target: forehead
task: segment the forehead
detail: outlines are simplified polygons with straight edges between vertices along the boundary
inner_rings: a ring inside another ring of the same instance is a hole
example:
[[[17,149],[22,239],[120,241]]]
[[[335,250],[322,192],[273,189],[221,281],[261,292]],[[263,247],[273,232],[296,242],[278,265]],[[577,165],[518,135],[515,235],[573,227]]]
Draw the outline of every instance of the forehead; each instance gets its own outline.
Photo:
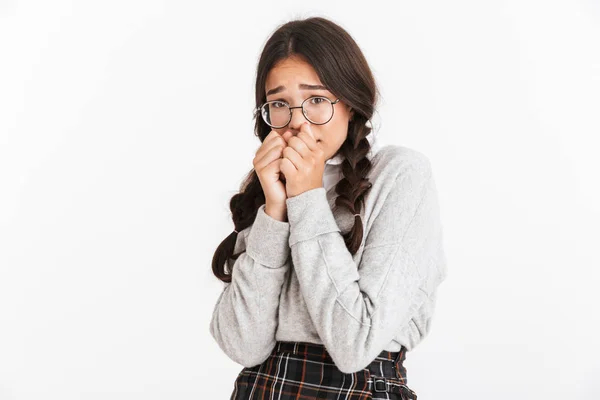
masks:
[[[267,75],[265,91],[268,91],[278,86],[285,86],[284,91],[291,89],[296,90],[299,83],[314,84],[321,84],[319,77],[312,65],[300,58],[296,57],[292,57],[281,61],[272,68]]]

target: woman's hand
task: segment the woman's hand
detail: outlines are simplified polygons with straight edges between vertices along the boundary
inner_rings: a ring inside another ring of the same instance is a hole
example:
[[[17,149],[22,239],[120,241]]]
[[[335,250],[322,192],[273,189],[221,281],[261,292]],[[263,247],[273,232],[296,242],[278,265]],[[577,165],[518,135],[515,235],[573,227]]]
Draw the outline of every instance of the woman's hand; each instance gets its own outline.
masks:
[[[286,141],[277,131],[273,130],[266,137],[257,151],[253,160],[253,165],[258,177],[264,193],[266,201],[265,212],[272,217],[281,221],[287,221],[287,207],[285,201],[287,197],[285,185],[280,179],[281,170],[280,166],[283,159],[283,150],[287,145]]]
[[[300,132],[295,136],[290,137],[287,142],[287,146],[283,150],[283,158],[280,165],[280,170],[284,174],[286,182],[285,186],[288,199],[306,191],[323,186],[323,176],[325,165],[325,155],[323,151],[316,141],[311,131],[310,124],[306,122],[301,125]]]

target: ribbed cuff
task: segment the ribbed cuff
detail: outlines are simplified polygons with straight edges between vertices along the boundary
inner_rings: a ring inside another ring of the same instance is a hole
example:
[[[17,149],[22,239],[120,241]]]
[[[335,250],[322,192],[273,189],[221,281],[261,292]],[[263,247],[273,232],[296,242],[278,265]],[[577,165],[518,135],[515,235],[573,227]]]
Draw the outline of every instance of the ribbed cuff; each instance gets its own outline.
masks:
[[[271,217],[265,211],[265,203],[258,208],[256,217],[247,238],[247,242],[246,251],[250,257],[269,268],[280,268],[285,264],[290,253],[290,249],[288,243],[290,232],[290,224]]]
[[[289,245],[290,247],[298,242],[311,239],[316,236],[340,230],[336,222],[328,201],[324,187],[320,187],[303,192],[296,196],[286,199],[287,212],[290,228]]]

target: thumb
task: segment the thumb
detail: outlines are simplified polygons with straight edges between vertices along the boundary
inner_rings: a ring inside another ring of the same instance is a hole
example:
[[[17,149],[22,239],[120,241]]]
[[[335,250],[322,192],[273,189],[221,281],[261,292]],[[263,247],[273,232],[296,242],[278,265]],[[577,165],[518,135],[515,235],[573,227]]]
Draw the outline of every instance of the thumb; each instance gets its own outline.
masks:
[[[287,143],[288,143],[290,138],[293,136],[292,132],[288,130],[288,131],[285,132],[282,136],[282,137],[286,142]]]

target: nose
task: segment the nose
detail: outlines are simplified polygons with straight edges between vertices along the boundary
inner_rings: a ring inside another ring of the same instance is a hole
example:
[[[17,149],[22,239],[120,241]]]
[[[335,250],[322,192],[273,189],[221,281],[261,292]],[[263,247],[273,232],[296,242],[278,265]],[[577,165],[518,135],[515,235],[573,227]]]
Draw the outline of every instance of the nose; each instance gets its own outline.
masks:
[[[291,108],[292,115],[288,128],[294,135],[297,135],[300,130],[302,123],[307,122],[307,120],[304,116],[300,107],[296,108]]]

